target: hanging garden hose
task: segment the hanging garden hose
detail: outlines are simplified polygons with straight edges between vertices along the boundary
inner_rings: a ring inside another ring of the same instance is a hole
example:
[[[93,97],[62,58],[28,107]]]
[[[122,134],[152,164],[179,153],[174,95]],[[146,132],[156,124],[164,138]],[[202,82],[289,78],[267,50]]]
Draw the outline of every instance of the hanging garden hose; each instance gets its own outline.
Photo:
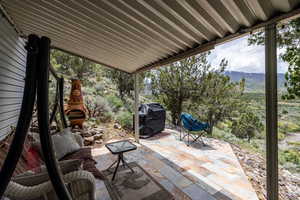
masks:
[[[58,82],[59,84],[59,94],[60,110],[60,114],[64,129],[65,128],[69,127],[68,126],[67,121],[65,116],[64,105],[64,100],[63,102],[64,94],[64,79],[65,78],[61,77]]]
[[[52,112],[50,118],[49,123],[49,125],[50,127],[56,115],[58,107],[59,101],[59,87],[58,82],[57,80],[56,89],[55,100]]]
[[[39,40],[38,36],[34,35],[29,35],[28,40],[26,47],[27,53],[26,71],[25,82],[25,87],[24,87],[22,104],[19,117],[14,136],[4,163],[0,172],[0,199],[1,199],[10,180],[12,176],[18,162],[20,156],[22,152],[24,143],[30,123],[31,122],[34,105],[36,94],[36,78],[37,58],[39,50],[38,46],[39,44]]]
[[[42,151],[44,156],[45,162],[49,175],[49,177],[55,190],[56,194],[60,200],[72,200],[71,196],[66,187],[63,181],[61,172],[58,167],[58,164],[53,147],[53,143],[51,137],[49,133],[49,113],[48,108],[49,84],[48,80],[49,76],[50,49],[50,39],[46,37],[42,37],[40,41],[38,66],[37,97],[38,122],[39,126],[40,136]]]
[[[59,109],[60,115],[63,127],[63,128],[67,128],[67,123],[64,110],[63,94],[64,84],[64,79],[63,77],[59,77],[56,72],[52,65],[50,63],[49,68],[49,70],[54,77],[57,83],[56,86],[56,94],[55,101],[52,113],[50,119],[50,123],[48,124],[52,125],[51,124],[55,118],[58,107]]]

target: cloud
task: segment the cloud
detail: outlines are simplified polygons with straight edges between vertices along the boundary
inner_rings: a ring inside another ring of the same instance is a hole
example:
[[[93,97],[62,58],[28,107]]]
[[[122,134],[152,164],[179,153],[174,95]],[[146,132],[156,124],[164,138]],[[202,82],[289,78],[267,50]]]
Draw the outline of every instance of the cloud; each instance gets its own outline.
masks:
[[[221,60],[224,58],[228,61],[228,65],[227,70],[236,71],[249,72],[264,73],[265,69],[265,52],[264,46],[258,46],[254,45],[248,46],[248,41],[247,43],[248,36],[240,38],[215,47],[215,49],[211,51],[211,55],[209,56],[209,60],[213,66],[218,66]],[[282,61],[278,56],[278,62],[277,60],[278,69],[277,69],[279,73],[283,73],[287,71],[288,64]],[[285,50],[283,49],[278,49],[277,53],[278,55]]]

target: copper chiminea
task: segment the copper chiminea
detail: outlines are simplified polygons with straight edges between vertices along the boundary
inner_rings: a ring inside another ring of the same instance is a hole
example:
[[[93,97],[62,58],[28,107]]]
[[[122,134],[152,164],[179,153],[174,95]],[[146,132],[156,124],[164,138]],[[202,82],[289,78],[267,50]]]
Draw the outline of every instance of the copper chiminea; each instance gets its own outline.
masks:
[[[73,128],[77,126],[82,129],[83,127],[83,122],[85,121],[86,115],[86,110],[83,101],[83,96],[81,90],[81,84],[80,80],[74,79],[72,81],[72,86],[70,96],[70,98],[68,102],[67,110],[65,111],[71,124],[71,125]]]

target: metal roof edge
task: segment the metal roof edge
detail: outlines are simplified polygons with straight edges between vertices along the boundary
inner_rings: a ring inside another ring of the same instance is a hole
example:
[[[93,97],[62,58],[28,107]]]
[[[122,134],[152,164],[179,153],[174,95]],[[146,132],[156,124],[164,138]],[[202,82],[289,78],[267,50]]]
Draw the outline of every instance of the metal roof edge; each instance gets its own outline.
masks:
[[[170,64],[170,63],[178,61],[187,57],[191,56],[204,52],[214,49],[215,45],[215,41],[211,41],[213,42],[208,42],[193,48],[190,48],[185,51],[181,52],[176,54],[160,60],[149,65],[143,66],[145,67],[140,68],[134,72],[132,73],[137,73],[145,71],[164,65]]]
[[[267,25],[279,22],[280,21],[292,19],[300,16],[300,7],[298,6],[297,8],[287,13],[280,13],[280,14],[273,17],[269,20],[268,21],[260,22],[257,23],[251,27],[247,28],[243,28],[238,31],[235,33],[225,36],[226,37],[215,39],[217,40],[210,41],[194,48],[188,49],[187,50],[168,57],[142,67],[138,69],[134,72],[132,73],[137,73],[153,69],[154,68],[172,63],[182,59],[186,57],[192,56],[212,49],[217,45],[221,44],[246,35],[254,31],[256,31],[260,29],[265,27]]]
[[[72,55],[87,59],[97,64],[99,64],[105,67],[117,70],[118,71],[125,72],[123,73],[132,74],[130,73],[125,71],[113,66],[103,63],[100,62],[88,57],[80,55],[76,53],[66,50],[63,49],[58,47],[52,46],[51,47],[52,49],[56,49]],[[51,38],[50,39],[51,41]]]

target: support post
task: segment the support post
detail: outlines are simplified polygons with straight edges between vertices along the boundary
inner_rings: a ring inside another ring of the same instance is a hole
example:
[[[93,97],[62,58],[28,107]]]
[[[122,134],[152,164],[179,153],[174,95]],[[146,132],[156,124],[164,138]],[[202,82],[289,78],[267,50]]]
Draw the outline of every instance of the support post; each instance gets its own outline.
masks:
[[[266,104],[266,145],[267,183],[267,200],[278,200],[278,148],[277,131],[278,127],[277,108],[277,69],[276,36],[276,24],[270,24],[265,27],[265,81]]]
[[[139,77],[138,73],[136,73],[132,76],[134,76],[134,92],[135,96],[134,109],[134,122],[135,138],[136,142],[139,143],[139,109],[138,111],[139,105],[139,83],[138,79]]]

